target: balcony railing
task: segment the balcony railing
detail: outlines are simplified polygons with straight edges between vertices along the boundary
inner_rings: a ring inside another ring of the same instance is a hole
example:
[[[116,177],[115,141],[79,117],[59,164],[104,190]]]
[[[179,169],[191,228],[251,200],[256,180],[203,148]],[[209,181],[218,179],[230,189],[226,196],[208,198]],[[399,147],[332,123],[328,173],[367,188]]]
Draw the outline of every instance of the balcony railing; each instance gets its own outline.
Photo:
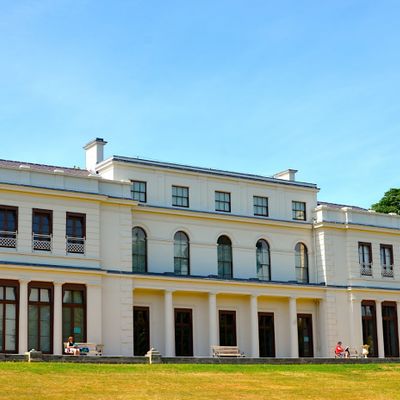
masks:
[[[41,234],[33,233],[32,236],[32,246],[33,250],[46,251],[51,251],[52,249],[52,235]]]
[[[15,231],[0,231],[0,247],[15,248],[16,248],[17,244],[17,232]]]
[[[394,277],[393,269],[393,265],[387,264],[383,264],[382,267],[382,277]]]
[[[372,276],[372,263],[361,263],[360,266],[360,272],[362,276]]]
[[[66,253],[71,253],[84,254],[85,252],[85,238],[83,237],[78,237],[66,236]]]

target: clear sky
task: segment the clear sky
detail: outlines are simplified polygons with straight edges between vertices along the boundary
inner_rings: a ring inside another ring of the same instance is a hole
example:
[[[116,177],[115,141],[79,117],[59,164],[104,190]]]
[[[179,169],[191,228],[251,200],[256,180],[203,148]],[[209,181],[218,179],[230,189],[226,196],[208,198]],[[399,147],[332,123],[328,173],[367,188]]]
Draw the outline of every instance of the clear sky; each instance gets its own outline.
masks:
[[[288,168],[299,169],[298,180],[316,183],[321,189],[319,200],[370,207],[388,188],[400,186],[399,162],[400,140],[400,2],[381,0],[284,1],[254,0],[74,0],[0,0],[0,158],[67,166],[84,166],[83,145],[95,137],[102,137],[109,142],[104,155],[125,155],[256,174],[269,175]]]

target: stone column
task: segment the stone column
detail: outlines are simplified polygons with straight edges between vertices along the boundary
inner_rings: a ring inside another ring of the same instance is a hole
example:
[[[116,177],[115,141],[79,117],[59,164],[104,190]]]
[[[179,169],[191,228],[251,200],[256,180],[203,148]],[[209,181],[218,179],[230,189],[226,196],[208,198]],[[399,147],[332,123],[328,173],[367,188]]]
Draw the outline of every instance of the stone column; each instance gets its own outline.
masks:
[[[54,303],[53,308],[54,306],[53,329],[53,353],[58,355],[63,354],[63,342],[68,339],[62,337],[62,283],[54,282]]]
[[[165,340],[165,357],[174,357],[174,316],[172,291],[166,290],[164,293],[164,312],[165,324],[164,328]]]
[[[289,322],[290,344],[290,357],[294,358],[298,358],[299,357],[298,352],[298,334],[297,313],[297,309],[296,298],[290,296],[289,301]]]
[[[350,298],[351,303],[350,304],[349,323],[349,327],[350,337],[349,346],[354,349],[360,350],[360,349],[363,344],[362,320],[361,309],[361,300],[356,299],[352,294]]]
[[[319,340],[319,344],[318,356],[323,357],[329,357],[329,349],[327,337],[327,314],[326,299],[318,299],[318,308],[317,317],[318,319],[317,324],[319,332],[318,336]]]
[[[382,303],[380,300],[376,300],[376,321],[377,331],[378,351],[378,357],[380,358],[384,358],[385,356],[384,347],[384,343],[382,313]]]
[[[28,349],[28,280],[20,280],[19,283],[19,327],[18,332],[19,338],[19,342],[18,346],[19,354],[24,354]]]
[[[217,307],[216,294],[210,292],[208,296],[209,321],[209,351],[211,356],[212,354],[212,346],[217,345],[218,345],[217,322]]]
[[[258,303],[257,296],[253,295],[251,296],[250,297],[250,320],[251,342],[251,357],[255,357],[255,358],[259,357],[259,341],[258,318]]]

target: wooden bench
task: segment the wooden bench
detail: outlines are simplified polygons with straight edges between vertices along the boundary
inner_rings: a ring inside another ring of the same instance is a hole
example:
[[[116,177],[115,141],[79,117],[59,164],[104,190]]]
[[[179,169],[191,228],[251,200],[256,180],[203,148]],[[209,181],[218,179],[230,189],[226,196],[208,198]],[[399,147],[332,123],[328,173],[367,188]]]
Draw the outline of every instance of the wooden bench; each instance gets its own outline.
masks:
[[[239,348],[236,346],[212,346],[213,357],[244,357],[244,354],[240,352]]]
[[[100,344],[90,343],[77,342],[76,345],[80,350],[80,355],[95,356],[101,356],[103,353],[104,345]],[[70,353],[66,353],[67,343],[68,342],[64,342],[64,354],[72,354]]]

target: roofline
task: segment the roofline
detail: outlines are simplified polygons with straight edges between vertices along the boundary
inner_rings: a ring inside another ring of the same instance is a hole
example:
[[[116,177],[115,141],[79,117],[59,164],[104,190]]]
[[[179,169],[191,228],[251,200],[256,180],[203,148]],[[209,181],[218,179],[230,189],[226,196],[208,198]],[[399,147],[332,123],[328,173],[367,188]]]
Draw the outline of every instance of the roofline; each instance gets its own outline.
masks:
[[[103,161],[96,166],[96,171],[100,169],[113,161],[118,162],[136,164],[144,165],[154,167],[176,170],[199,173],[210,175],[234,178],[244,179],[248,180],[293,186],[302,187],[317,190],[319,189],[316,184],[303,182],[291,181],[270,177],[260,176],[262,175],[247,174],[229,171],[200,167],[192,166],[181,164],[172,163],[136,158],[115,155]]]

